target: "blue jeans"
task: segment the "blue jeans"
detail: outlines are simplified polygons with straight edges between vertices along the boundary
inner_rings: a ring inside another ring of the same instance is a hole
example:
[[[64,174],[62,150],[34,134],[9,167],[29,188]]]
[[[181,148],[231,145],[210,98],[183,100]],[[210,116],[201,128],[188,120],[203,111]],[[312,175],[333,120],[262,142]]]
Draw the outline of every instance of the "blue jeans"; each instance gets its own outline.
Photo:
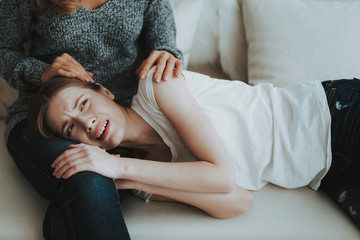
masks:
[[[330,196],[345,212],[360,229],[360,79],[354,79],[352,80],[344,80],[326,81],[322,83],[327,96],[331,117],[331,136],[332,158],[332,164],[330,170],[322,181],[320,188]]]
[[[43,227],[45,239],[78,240],[82,239],[91,240],[97,240],[101,239],[112,240],[125,240],[130,239],[123,217],[120,205],[118,193],[112,180],[92,172],[81,172],[66,180],[61,179],[57,179],[52,175],[53,171],[51,165],[58,155],[65,151],[71,142],[63,139],[49,140],[43,138],[32,129],[26,121],[21,121],[11,132],[7,143],[7,147],[17,166],[22,173],[33,186],[39,194],[47,199],[51,202],[46,214]]]

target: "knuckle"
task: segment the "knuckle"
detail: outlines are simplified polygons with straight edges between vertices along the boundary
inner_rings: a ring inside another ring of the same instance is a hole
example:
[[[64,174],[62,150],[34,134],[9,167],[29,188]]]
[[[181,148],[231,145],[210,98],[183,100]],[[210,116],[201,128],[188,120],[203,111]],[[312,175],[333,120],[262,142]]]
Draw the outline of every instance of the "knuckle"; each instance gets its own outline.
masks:
[[[162,58],[167,57],[167,52],[163,51],[159,53],[161,54],[160,55]]]
[[[70,161],[69,161],[64,165],[67,169],[68,168],[72,166],[72,162]]]
[[[168,60],[168,64],[174,65],[176,61],[175,59],[171,58]]]
[[[70,171],[71,172],[75,172],[79,170],[79,167],[76,165],[74,165]]]
[[[53,64],[57,64],[55,63],[62,61],[62,57],[61,56],[57,56],[59,57],[56,57],[53,63]]]

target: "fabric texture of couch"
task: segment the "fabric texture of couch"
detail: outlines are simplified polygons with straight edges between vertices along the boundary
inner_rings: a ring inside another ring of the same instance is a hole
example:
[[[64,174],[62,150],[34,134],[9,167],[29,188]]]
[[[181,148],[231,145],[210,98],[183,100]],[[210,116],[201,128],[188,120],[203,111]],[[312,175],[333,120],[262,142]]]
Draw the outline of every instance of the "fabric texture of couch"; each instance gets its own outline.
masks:
[[[360,33],[358,29],[360,22],[360,0],[171,0],[178,31],[178,45],[184,53],[187,69],[204,73],[217,78],[239,80],[254,84],[261,82],[270,82],[280,87],[297,81],[360,77]],[[198,209],[179,203],[152,202],[146,203],[130,195],[125,195],[121,200],[125,218],[132,239],[137,240],[187,239],[191,240],[248,239],[320,239],[333,240],[344,239],[351,240],[360,239],[360,232],[341,210],[322,191],[316,192],[305,187],[291,190],[280,188],[270,184],[255,193],[255,203],[247,213],[223,220],[214,219]],[[7,151],[3,138],[0,139],[0,184],[1,188],[0,201],[1,210],[0,219],[0,239],[13,240],[30,240],[41,239],[43,218],[48,202],[39,196],[19,172]],[[0,79],[0,133],[4,134],[6,109],[16,98],[17,92]]]

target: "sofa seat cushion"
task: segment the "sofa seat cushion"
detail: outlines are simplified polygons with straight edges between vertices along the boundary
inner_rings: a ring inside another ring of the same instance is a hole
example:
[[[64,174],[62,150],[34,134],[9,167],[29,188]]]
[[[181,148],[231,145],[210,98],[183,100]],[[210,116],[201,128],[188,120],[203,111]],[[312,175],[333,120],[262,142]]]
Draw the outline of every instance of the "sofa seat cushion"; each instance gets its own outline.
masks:
[[[42,222],[45,211],[48,202],[38,195],[17,168],[8,152],[4,142],[4,138],[1,136],[0,141],[0,204],[1,211],[0,218],[0,239],[13,240],[25,240],[41,239],[42,231]],[[0,120],[0,135],[4,136],[5,126],[4,120]]]
[[[276,240],[303,239],[334,240],[344,239],[351,240],[360,239],[360,232],[341,210],[322,192],[316,192],[308,188],[303,188],[288,190],[269,184],[261,190],[254,193],[255,197],[254,205],[247,213],[223,220],[213,218],[198,209],[180,203],[160,202],[152,202],[146,203],[130,195],[124,195],[122,202],[124,214],[131,237],[136,240],[169,240],[192,239],[196,240],[243,239]]]

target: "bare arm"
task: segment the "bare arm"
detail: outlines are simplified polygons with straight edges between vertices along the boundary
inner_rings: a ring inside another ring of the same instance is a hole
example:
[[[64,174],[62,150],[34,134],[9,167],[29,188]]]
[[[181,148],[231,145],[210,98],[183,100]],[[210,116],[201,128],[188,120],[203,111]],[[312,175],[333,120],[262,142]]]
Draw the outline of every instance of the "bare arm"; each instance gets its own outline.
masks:
[[[204,193],[228,193],[232,191],[235,186],[235,174],[232,164],[218,135],[213,125],[192,96],[187,87],[184,77],[177,78],[172,78],[167,81],[158,84],[153,82],[155,97],[159,107],[172,123],[187,147],[199,161],[191,162],[186,162],[168,163],[153,161],[147,161],[130,158],[118,158],[110,155],[96,147],[92,147],[81,144],[77,147],[73,145],[72,154],[66,152],[55,161],[54,165],[58,165],[59,162],[63,162],[56,167],[56,172],[65,165],[58,177],[62,177],[67,178],[79,171],[94,171],[112,178],[119,178],[156,186],[180,191]],[[79,156],[81,154],[75,154],[75,151],[86,151],[82,154],[84,161],[77,159],[67,159],[70,155]]]
[[[159,107],[164,114],[171,122],[174,126],[187,147],[199,161],[194,162],[172,163],[167,163],[129,159],[122,159],[121,164],[124,166],[117,168],[119,171],[119,178],[126,179],[181,191],[202,192],[212,193],[221,192],[227,192],[231,191],[235,184],[235,175],[231,160],[230,160],[222,143],[215,129],[209,119],[192,96],[186,84],[184,77],[172,78],[165,82],[158,83],[153,83],[155,97]]]
[[[199,193],[179,191],[168,189],[146,184],[131,181],[118,179],[116,182],[117,189],[137,189],[153,194],[151,200],[170,201],[174,200],[188,204],[198,208],[206,212],[210,215],[217,218],[228,218],[247,211],[251,206],[253,202],[253,194],[239,186],[234,187],[233,190],[228,193]]]

